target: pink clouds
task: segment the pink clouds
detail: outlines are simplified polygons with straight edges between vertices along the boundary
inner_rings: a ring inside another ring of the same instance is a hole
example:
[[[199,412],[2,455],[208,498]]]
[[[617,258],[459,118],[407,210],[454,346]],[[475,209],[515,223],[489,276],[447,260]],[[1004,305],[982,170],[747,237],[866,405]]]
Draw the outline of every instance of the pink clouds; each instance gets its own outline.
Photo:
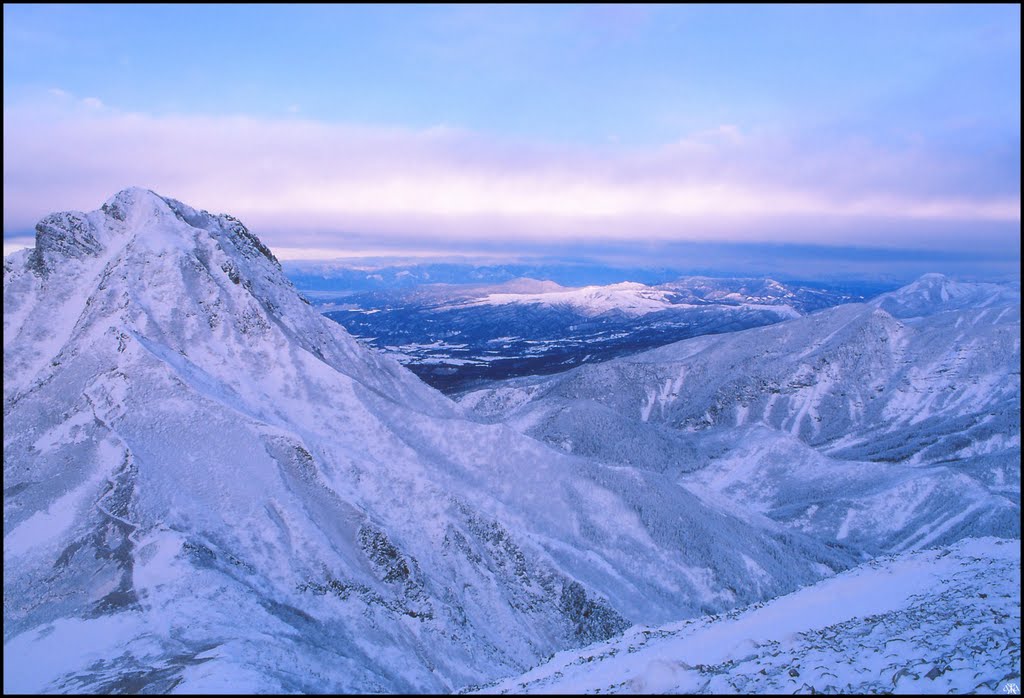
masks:
[[[279,246],[335,248],[341,231],[354,231],[382,238],[423,236],[468,241],[504,236],[516,241],[595,239],[723,240],[919,246],[935,242],[923,222],[1005,223],[988,231],[1019,227],[1020,197],[961,193],[947,162],[921,151],[885,151],[867,144],[846,142],[814,147],[771,133],[747,132],[733,124],[714,127],[663,146],[646,148],[587,147],[488,141],[478,134],[445,128],[417,130],[332,124],[294,117],[272,119],[134,114],[55,92],[46,103],[4,108],[4,229],[9,234],[24,232],[52,208],[93,208],[122,186],[137,184],[212,210],[232,212]],[[863,221],[895,221],[872,240]],[[891,239],[900,222],[913,223],[905,239]],[[993,245],[1006,243],[1005,232],[994,232]]]

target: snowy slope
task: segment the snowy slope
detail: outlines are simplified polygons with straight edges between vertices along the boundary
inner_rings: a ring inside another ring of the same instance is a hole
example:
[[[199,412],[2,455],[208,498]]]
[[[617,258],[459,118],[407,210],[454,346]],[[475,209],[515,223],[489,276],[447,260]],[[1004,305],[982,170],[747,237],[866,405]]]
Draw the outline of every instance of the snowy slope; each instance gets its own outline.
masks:
[[[1019,535],[1020,467],[1020,293],[1003,286],[959,284],[962,292],[933,293],[928,304],[918,304],[920,283],[867,304],[847,304],[767,327],[683,341],[628,358],[580,368],[555,377],[520,379],[464,396],[460,402],[485,419],[503,421],[568,452],[672,475],[704,500],[758,514],[826,540],[842,542],[871,553],[953,541],[965,535]],[[898,320],[881,307],[901,307],[908,296],[918,314]],[[977,306],[961,307],[968,296]]]
[[[878,560],[770,602],[716,616],[655,628],[633,627],[619,638],[579,650],[560,653],[540,667],[482,690],[486,693],[842,693],[1002,693],[1010,683],[1020,687],[1020,552],[1016,540],[968,539],[952,546]]]
[[[563,453],[503,425],[479,424],[397,364],[365,349],[297,296],[271,252],[236,219],[200,212],[145,190],[128,188],[91,213],[56,213],[39,222],[35,249],[4,260],[4,691],[300,691],[304,692],[445,691],[524,670],[555,651],[605,638],[634,622],[653,623],[731,608],[786,592],[852,564],[857,554],[765,519],[753,521],[699,498],[664,473],[618,468]]]

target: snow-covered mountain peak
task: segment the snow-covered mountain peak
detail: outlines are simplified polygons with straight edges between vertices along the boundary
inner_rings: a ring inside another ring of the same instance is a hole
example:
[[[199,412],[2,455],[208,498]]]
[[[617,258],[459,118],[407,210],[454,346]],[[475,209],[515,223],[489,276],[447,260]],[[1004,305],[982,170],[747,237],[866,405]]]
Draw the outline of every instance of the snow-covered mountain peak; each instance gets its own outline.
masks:
[[[225,352],[255,366],[257,376],[283,364],[268,359],[288,347],[298,348],[359,382],[425,408],[451,412],[450,404],[390,360],[362,350],[343,328],[319,315],[297,294],[270,250],[234,216],[199,211],[181,202],[136,186],[114,194],[99,209],[87,213],[72,211],[47,215],[37,226],[36,247],[27,254],[25,262],[5,264],[4,286],[5,296],[5,398],[16,394],[59,365],[49,351],[69,350],[85,329],[118,338],[119,346],[135,336],[145,343],[157,337],[160,344],[189,357],[194,365],[227,382],[238,383],[243,378],[224,358]],[[31,314],[45,306],[50,321],[42,325]]]
[[[36,225],[36,240],[32,258],[34,270],[45,277],[70,260],[83,261],[101,256],[104,252],[123,247],[141,237],[151,247],[175,247],[185,250],[194,247],[194,228],[203,229],[210,233],[215,227],[213,217],[206,213],[200,214],[178,202],[165,199],[152,191],[137,187],[131,187],[122,190],[107,200],[100,209],[92,212],[66,211],[47,215]]]
[[[624,281],[605,286],[606,289],[611,290],[635,290],[639,291],[649,288],[644,284],[638,282]],[[589,288],[599,288],[601,287],[590,286]]]
[[[1019,285],[959,281],[938,273],[929,273],[923,275],[913,282],[896,290],[877,297],[872,303],[899,318],[921,317],[940,312],[970,307],[981,308],[1018,303],[1020,299]]]
[[[667,292],[635,282],[622,282],[605,286],[592,285],[579,288],[567,288],[547,289],[525,293],[490,293],[484,298],[469,301],[468,305],[507,305],[518,304],[551,306],[568,308],[588,318],[615,311],[634,317],[664,310],[672,304]]]
[[[227,214],[217,215],[195,209],[179,201],[140,187],[129,187],[112,196],[97,210],[91,212],[67,211],[47,215],[36,225],[36,246],[30,254],[35,258],[37,270],[47,274],[66,260],[83,260],[108,253],[104,262],[129,263],[142,257],[131,252],[135,248],[144,255],[154,251],[160,257],[171,251],[187,255],[203,255],[201,248],[212,242],[215,248],[236,262],[264,258],[280,271],[280,265],[270,250],[236,218]],[[282,273],[273,273],[275,280],[291,288],[290,284]]]
[[[896,290],[894,294],[906,297],[919,296],[935,302],[947,301],[952,297],[961,295],[969,289],[970,285],[960,283],[940,273],[928,273],[921,276],[913,282]]]
[[[170,231],[178,227],[175,214],[161,197],[149,190],[133,187],[121,191],[106,201],[99,210],[88,213],[77,211],[56,212],[43,217],[36,226],[35,246],[30,254],[34,270],[42,276],[47,276],[69,260],[82,261],[98,257],[112,246],[123,244],[139,232]]]
[[[165,217],[175,219],[175,215],[165,199],[151,190],[133,186],[123,189],[107,200],[101,208],[104,213],[116,220],[124,222],[128,227],[134,227],[142,223]]]
[[[177,249],[188,254],[197,248],[197,234],[204,233],[200,237],[212,236],[220,241],[229,240],[232,248],[247,258],[264,257],[280,269],[279,264],[271,251],[237,219],[227,214],[214,215],[206,211],[199,211],[179,201],[140,187],[128,187],[109,198],[100,209],[89,213],[70,211],[54,213],[43,218],[36,227],[36,245],[33,253],[38,271],[46,275],[66,259],[82,259],[99,256],[102,251],[117,247],[123,247],[134,242],[155,250]]]
[[[841,302],[848,302],[854,298],[809,287],[795,286],[791,288],[771,279],[761,278],[719,278],[692,276],[654,286],[632,281],[625,281],[604,285],[590,285],[579,287],[563,287],[555,285],[544,287],[491,287],[486,296],[471,298],[460,304],[452,304],[449,308],[489,306],[527,306],[544,307],[570,312],[587,319],[617,315],[630,318],[658,315],[667,318],[663,313],[698,313],[713,306],[716,311],[724,313],[762,312],[770,314],[774,320],[791,318]]]
[[[4,260],[4,599],[5,663],[32,669],[4,679],[7,691],[146,691],[383,692],[447,691],[523,670],[557,650],[608,637],[632,622],[660,622],[768,598],[850,565],[857,554],[769,525],[755,525],[699,500],[659,473],[631,473],[551,448],[508,427],[467,420],[462,410],[394,362],[368,350],[299,297],[266,247],[232,216],[205,213],[145,190],[125,189],[95,212],[58,214],[43,220],[39,254],[47,273],[34,269],[26,254]]]
[[[499,284],[483,288],[493,293],[522,294],[537,294],[564,291],[568,289],[551,280],[541,280],[528,277],[518,277]]]

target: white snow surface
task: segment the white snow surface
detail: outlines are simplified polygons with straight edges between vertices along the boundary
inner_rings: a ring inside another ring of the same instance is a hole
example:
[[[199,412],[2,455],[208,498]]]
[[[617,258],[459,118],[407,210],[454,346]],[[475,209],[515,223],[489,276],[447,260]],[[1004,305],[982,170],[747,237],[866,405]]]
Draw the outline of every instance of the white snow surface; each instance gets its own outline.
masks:
[[[1020,550],[1017,540],[968,538],[951,546],[876,559],[861,566],[772,601],[718,615],[657,627],[635,626],[614,640],[560,653],[541,666],[482,689],[480,693],[744,693],[748,694],[835,693],[1002,693],[1020,682]]]
[[[658,312],[675,309],[681,310],[699,308],[704,306],[679,301],[678,295],[670,285],[663,287],[654,287],[635,282],[621,282],[603,286],[597,285],[567,289],[544,288],[539,292],[511,292],[489,293],[482,298],[469,301],[464,305],[507,305],[511,304],[540,305],[569,308],[586,317],[593,317],[612,312],[619,312],[632,318]],[[797,317],[801,314],[788,305],[769,305],[758,303],[743,302],[737,293],[735,298],[723,297],[719,299],[728,302],[717,306],[717,311],[724,313],[747,309],[769,310],[778,314],[780,318]]]
[[[948,547],[877,559],[789,595],[768,602],[714,616],[656,627],[634,626],[614,640],[556,654],[550,661],[513,678],[482,689],[479,693],[603,693],[791,694],[796,693],[1005,693],[1010,685],[1020,687],[1021,577],[1019,542],[1000,538],[967,538]]]

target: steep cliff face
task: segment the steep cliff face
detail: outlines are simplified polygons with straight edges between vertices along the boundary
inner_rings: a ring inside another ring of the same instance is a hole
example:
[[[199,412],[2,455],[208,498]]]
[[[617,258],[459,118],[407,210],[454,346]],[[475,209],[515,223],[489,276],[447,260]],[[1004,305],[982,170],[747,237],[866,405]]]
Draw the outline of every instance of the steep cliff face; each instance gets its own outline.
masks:
[[[200,211],[142,189],[127,189],[93,212],[49,215],[38,225],[36,247],[4,260],[4,662],[25,670],[5,673],[5,691],[444,691],[522,671],[555,651],[607,637],[634,622],[662,622],[774,596],[853,563],[856,554],[763,521],[752,522],[702,501],[662,474],[627,470],[568,455],[504,426],[470,421],[460,408],[389,360],[366,350],[298,297],[269,250],[235,218]],[[751,561],[763,574],[750,577]]]

